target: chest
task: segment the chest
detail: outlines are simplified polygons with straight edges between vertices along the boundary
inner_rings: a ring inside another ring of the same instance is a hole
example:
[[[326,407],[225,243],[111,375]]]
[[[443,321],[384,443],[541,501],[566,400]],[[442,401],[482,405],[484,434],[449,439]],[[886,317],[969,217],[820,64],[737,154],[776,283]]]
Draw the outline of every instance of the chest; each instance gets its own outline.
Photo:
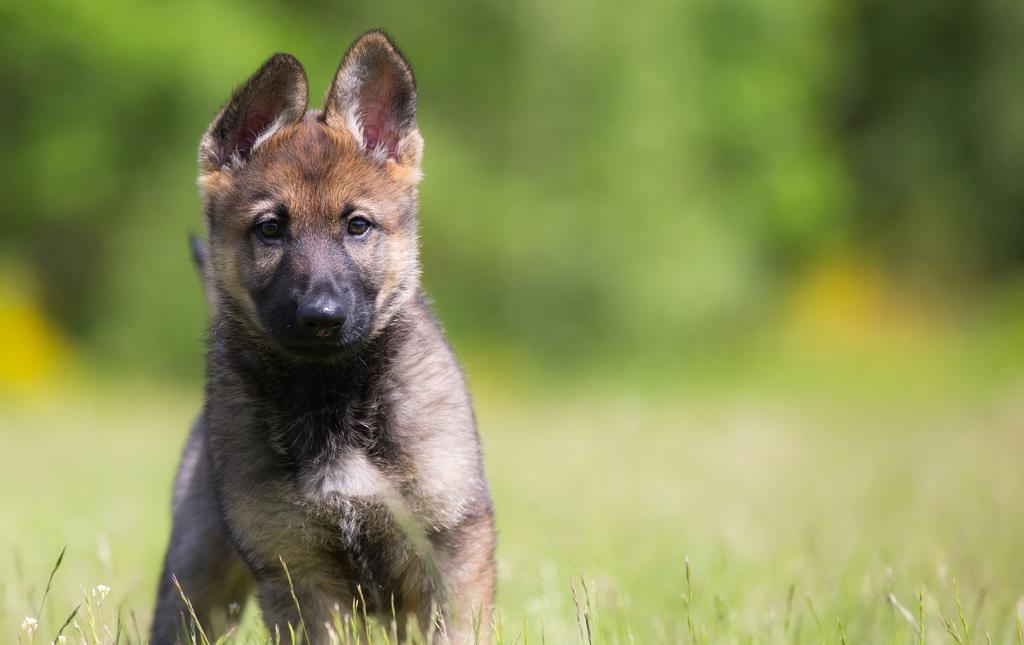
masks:
[[[354,448],[349,448],[310,466],[298,478],[298,486],[302,505],[327,509],[344,506],[345,501],[365,501],[390,497],[396,493],[394,484],[379,464],[373,463],[364,451]]]
[[[401,528],[406,511],[397,485],[384,469],[361,450],[351,449],[307,468],[291,477],[237,491],[231,519],[232,531],[253,566],[272,569],[280,566],[278,558],[284,558],[293,574],[308,580],[319,580],[320,585],[327,588],[338,587],[337,593],[344,593],[356,583],[367,590],[384,586],[406,566],[412,554],[411,543]]]

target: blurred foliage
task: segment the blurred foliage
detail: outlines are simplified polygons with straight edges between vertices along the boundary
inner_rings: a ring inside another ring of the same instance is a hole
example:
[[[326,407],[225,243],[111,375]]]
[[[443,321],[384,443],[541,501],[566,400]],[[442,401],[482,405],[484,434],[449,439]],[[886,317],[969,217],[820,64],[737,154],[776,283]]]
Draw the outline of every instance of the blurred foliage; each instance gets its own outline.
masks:
[[[605,1],[375,3],[327,2],[134,2],[127,0],[0,0],[0,124],[0,190],[5,233],[0,239],[0,257],[34,278],[10,285],[103,366],[137,367],[163,374],[198,374],[204,303],[188,256],[185,231],[202,227],[194,183],[195,148],[200,134],[231,90],[275,50],[291,51],[307,65],[314,98],[325,89],[348,42],[369,27],[390,29],[415,66],[421,90],[420,125],[427,142],[422,200],[425,280],[451,333],[461,342],[508,348],[552,360],[631,353],[658,356],[756,325],[812,266],[837,267],[850,248],[884,274],[945,287],[1012,278],[1024,258],[1024,184],[1017,175],[1024,164],[1024,88],[1016,72],[1024,50],[1024,5],[992,0],[816,0],[788,5],[762,0],[658,0],[634,5]],[[877,307],[876,270],[835,275],[858,311]],[[796,307],[822,301],[812,285]]]

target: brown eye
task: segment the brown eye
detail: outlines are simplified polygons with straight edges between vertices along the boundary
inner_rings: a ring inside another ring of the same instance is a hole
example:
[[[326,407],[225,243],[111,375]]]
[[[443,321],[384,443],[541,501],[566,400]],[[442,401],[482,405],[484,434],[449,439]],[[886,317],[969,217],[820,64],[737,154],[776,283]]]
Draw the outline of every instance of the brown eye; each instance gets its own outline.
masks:
[[[284,233],[284,226],[277,219],[268,219],[261,222],[257,225],[257,232],[262,238],[271,239],[279,238]]]
[[[362,237],[368,232],[372,225],[368,220],[362,217],[353,217],[348,221],[347,228],[347,234],[357,237]]]

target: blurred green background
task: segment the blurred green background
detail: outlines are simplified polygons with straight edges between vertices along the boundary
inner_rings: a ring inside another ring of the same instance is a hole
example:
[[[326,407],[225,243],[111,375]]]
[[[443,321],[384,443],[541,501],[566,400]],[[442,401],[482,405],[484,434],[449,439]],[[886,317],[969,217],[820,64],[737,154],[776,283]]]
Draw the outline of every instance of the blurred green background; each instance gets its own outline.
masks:
[[[186,231],[202,229],[194,180],[197,138],[231,90],[274,50],[292,51],[306,64],[316,105],[349,41],[371,25],[389,28],[414,63],[421,91],[420,124],[427,142],[422,200],[425,282],[456,345],[469,354],[551,369],[639,376],[675,371],[689,357],[763,346],[782,329],[874,346],[885,338],[928,335],[947,324],[974,324],[980,314],[1012,315],[1024,262],[1024,84],[1019,82],[1024,6],[1000,1],[823,0],[787,5],[758,0],[655,1],[628,6],[613,2],[345,3],[51,1],[20,3],[0,3],[0,115],[2,314],[0,332],[20,339],[5,380],[45,379],[60,355],[93,369],[195,380],[200,374],[204,304],[187,256]],[[718,354],[701,366],[715,371]]]
[[[853,642],[916,642],[918,599],[933,643],[962,592],[968,621],[1009,643],[1024,612],[1022,598],[1024,355],[1024,3],[1001,0],[710,0],[355,3],[326,0],[262,1],[0,0],[0,433],[5,461],[0,462],[0,631],[8,635],[37,610],[45,575],[63,544],[70,547],[44,622],[48,638],[92,584],[112,585],[118,612],[145,626],[167,531],[170,483],[188,423],[200,405],[205,311],[185,234],[203,229],[195,180],[197,139],[232,90],[275,50],[291,51],[306,65],[316,106],[349,42],[368,28],[385,26],[412,61],[420,86],[419,124],[426,141],[421,216],[425,284],[470,377],[499,514],[499,603],[512,626],[546,624],[552,643],[576,638],[568,576],[590,575],[602,606],[631,617],[598,620],[613,642],[696,642],[693,628],[711,630],[712,641],[839,642],[834,616]],[[695,561],[698,591],[683,590],[685,556]]]

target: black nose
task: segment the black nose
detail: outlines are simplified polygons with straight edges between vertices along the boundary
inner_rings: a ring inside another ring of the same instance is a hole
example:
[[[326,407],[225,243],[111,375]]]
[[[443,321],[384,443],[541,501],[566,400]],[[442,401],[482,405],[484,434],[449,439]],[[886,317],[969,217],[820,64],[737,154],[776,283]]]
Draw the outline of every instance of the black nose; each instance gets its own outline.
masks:
[[[307,300],[298,304],[297,315],[299,322],[309,330],[319,336],[328,336],[337,333],[344,324],[346,317],[343,305],[333,298],[321,297]]]

